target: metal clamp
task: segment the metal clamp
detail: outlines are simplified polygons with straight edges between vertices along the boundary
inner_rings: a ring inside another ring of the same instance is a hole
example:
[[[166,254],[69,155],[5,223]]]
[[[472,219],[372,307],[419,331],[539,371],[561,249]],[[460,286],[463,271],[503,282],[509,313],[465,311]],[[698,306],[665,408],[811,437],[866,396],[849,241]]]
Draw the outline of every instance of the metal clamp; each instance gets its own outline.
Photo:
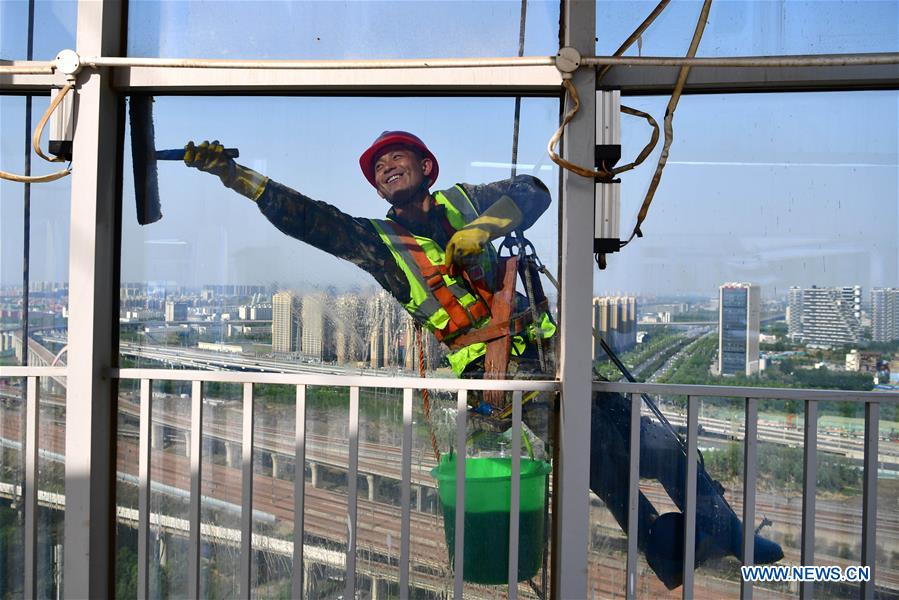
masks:
[[[59,52],[54,60],[55,68],[59,71],[67,76],[67,78],[72,79],[79,73],[82,68],[80,56],[74,50],[66,49]]]
[[[555,58],[555,67],[562,73],[563,79],[570,79],[575,71],[581,66],[581,54],[574,47],[564,47],[560,49]]]

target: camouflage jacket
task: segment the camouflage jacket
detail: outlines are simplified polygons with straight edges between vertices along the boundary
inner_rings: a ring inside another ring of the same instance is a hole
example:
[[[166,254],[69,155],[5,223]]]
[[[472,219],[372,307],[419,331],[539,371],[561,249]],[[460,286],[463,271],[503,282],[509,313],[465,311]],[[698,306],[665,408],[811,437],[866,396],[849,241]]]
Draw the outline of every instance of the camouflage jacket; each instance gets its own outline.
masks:
[[[368,218],[354,217],[327,203],[309,198],[303,194],[270,179],[257,203],[265,217],[282,232],[337,257],[350,261],[371,274],[381,286],[402,303],[406,303],[411,295],[408,280]],[[528,229],[543,214],[550,204],[550,194],[546,186],[537,178],[527,175],[519,175],[514,178],[482,185],[460,184],[473,203],[480,214],[506,194],[517,204],[523,216],[522,229]],[[391,209],[387,215],[417,235],[428,237],[445,248],[448,240],[445,208],[435,204],[429,212],[429,222],[427,226],[402,222]]]

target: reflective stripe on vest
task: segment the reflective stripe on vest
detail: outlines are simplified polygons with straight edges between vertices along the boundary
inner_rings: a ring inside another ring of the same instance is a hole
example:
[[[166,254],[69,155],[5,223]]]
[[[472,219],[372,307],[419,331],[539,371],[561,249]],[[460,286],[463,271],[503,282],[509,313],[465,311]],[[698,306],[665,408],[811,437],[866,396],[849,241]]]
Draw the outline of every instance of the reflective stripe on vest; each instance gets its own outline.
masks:
[[[396,224],[388,220],[370,219],[382,240],[391,252],[397,264],[405,274],[410,285],[410,300],[404,304],[405,309],[418,321],[424,323],[431,330],[439,330],[446,327],[450,319],[449,315],[434,296],[409,251],[399,237],[394,234],[393,228]],[[444,251],[437,243],[428,238],[411,234],[424,252],[431,264],[439,266],[444,264]],[[467,290],[459,284],[455,278],[444,275],[443,279],[448,289],[463,307],[467,307],[476,302],[476,298]]]

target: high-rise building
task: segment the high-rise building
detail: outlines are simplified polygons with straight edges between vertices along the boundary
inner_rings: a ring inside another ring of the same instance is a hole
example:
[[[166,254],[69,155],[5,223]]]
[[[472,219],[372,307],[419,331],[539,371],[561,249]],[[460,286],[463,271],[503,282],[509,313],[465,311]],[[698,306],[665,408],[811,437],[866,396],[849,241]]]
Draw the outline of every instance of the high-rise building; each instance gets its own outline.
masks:
[[[165,306],[165,318],[166,322],[186,321],[187,319],[188,304],[184,302],[166,301]]]
[[[794,286],[789,288],[788,297],[788,304],[786,310],[786,319],[788,327],[788,337],[795,340],[801,339],[802,331],[802,288]]]
[[[593,298],[593,328],[595,329],[593,359],[595,360],[605,357],[606,353],[603,350],[599,341],[600,336],[616,354],[633,349],[636,345],[637,323],[637,307],[636,296],[604,296]]]
[[[822,288],[813,286],[802,290],[802,341],[808,345],[820,347],[830,347],[859,343],[861,335],[861,286],[850,286],[839,288]]]
[[[288,353],[297,350],[299,302],[295,294],[289,291],[282,291],[273,295],[272,300],[272,351]]]
[[[899,288],[874,288],[871,293],[872,340],[876,342],[889,342],[899,340]]]
[[[727,283],[719,287],[719,346],[718,359],[719,371],[721,375],[752,374],[759,371],[759,355],[760,297],[760,286],[748,283]]]
[[[305,356],[319,360],[325,360],[331,358],[330,329],[326,317],[326,297],[322,294],[310,294],[303,297],[301,313],[302,320],[301,351]]]

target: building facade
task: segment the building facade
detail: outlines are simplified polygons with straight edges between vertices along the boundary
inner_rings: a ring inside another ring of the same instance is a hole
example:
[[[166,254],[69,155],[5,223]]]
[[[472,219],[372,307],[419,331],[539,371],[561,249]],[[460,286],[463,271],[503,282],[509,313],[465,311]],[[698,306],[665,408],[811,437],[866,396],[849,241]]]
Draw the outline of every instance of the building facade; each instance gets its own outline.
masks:
[[[874,288],[871,292],[872,341],[877,342],[889,342],[899,340],[899,288]]]
[[[602,348],[599,339],[601,337],[616,354],[633,349],[637,342],[637,302],[635,296],[604,296],[593,298],[592,307],[594,335],[593,352],[593,360],[603,359],[607,355]]]
[[[187,321],[188,304],[184,302],[166,301],[165,306],[165,322]]]
[[[814,286],[802,290],[802,332],[801,339],[807,345],[827,348],[858,343],[861,338],[861,286],[853,286],[824,288]]]
[[[751,283],[726,283],[719,288],[719,344],[718,359],[719,371],[721,375],[753,374],[759,371],[759,335],[761,299],[759,286]]]
[[[299,302],[297,296],[291,291],[282,291],[273,295],[272,300],[272,351],[278,353],[288,353],[297,351],[298,347],[297,343],[299,324]]]

